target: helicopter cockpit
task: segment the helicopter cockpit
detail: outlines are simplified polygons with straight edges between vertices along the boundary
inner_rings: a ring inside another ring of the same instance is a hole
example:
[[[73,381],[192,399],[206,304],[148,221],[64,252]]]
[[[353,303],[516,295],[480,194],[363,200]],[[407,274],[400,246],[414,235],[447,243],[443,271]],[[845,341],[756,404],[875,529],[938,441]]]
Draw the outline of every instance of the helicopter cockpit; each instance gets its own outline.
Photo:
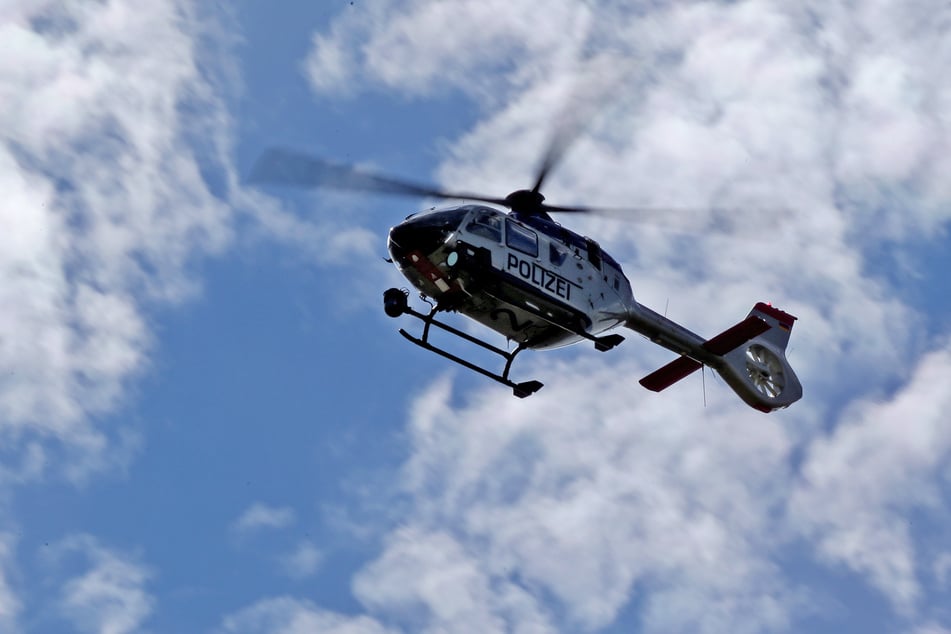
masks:
[[[474,213],[466,226],[467,231],[473,234],[482,236],[496,242],[501,242],[502,224],[502,214],[489,208],[481,207],[470,207],[467,209],[473,209]]]
[[[458,228],[470,211],[468,206],[412,215],[389,231],[389,250],[393,256],[399,258],[417,250],[428,254],[440,246]]]
[[[629,284],[622,272],[620,265],[593,240],[573,232],[547,217],[533,214],[507,214],[491,207],[470,204],[457,207],[413,214],[402,223],[390,230],[390,253],[399,260],[415,251],[430,254],[447,240],[452,233],[460,229],[470,236],[484,239],[488,244],[502,245],[533,260],[537,258],[545,259],[555,272],[571,265],[570,274],[575,274],[575,267],[585,261],[603,276],[603,281],[623,295],[630,295]],[[561,275],[568,275],[570,271],[565,270]]]

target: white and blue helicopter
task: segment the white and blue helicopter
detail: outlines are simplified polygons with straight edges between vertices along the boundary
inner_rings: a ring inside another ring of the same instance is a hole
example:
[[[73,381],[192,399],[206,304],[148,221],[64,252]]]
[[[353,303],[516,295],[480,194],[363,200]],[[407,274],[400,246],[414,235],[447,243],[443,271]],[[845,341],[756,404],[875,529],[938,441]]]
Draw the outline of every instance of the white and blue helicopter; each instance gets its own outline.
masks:
[[[417,337],[400,328],[400,333],[409,341],[511,388],[522,399],[544,387],[538,380],[515,382],[509,377],[514,359],[522,350],[555,348],[587,340],[599,351],[609,351],[625,340],[620,334],[605,334],[621,325],[678,354],[677,358],[640,380],[640,384],[658,393],[706,365],[716,371],[747,404],[765,413],[787,407],[802,397],[802,387],[784,355],[795,317],[764,302],[757,303],[745,319],[708,340],[635,301],[632,288],[620,265],[592,239],[578,234],[553,221],[550,213],[580,213],[619,212],[583,206],[562,207],[547,204],[539,190],[560,155],[560,149],[552,146],[531,189],[515,191],[503,198],[447,191],[324,161],[297,151],[277,148],[266,151],[252,168],[251,182],[298,187],[329,187],[415,197],[478,202],[414,213],[388,231],[389,258],[431,308],[423,314],[409,306],[407,290],[391,288],[383,292],[384,310],[390,317],[410,316],[422,321],[422,334]],[[499,355],[504,362],[502,372],[489,370],[432,344],[429,334],[433,326]],[[435,318],[439,312],[457,312],[480,323],[517,344],[513,351],[504,350]]]

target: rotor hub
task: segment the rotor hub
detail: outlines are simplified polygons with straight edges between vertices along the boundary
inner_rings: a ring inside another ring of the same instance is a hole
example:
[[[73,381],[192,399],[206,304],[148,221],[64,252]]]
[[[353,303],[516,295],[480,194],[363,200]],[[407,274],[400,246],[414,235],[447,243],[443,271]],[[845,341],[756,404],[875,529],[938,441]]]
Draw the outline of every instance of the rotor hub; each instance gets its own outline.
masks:
[[[518,190],[509,194],[505,199],[505,204],[518,214],[539,214],[544,212],[543,205],[545,198],[540,192],[532,190]]]

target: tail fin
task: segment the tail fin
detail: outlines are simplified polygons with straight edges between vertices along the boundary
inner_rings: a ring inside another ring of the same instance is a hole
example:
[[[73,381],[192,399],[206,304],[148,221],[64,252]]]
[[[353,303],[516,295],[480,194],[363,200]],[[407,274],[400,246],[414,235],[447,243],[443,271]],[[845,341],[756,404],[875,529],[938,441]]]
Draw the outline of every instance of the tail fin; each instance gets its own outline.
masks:
[[[697,370],[705,363],[713,367],[746,403],[761,411],[767,412],[786,407],[802,397],[801,384],[785,357],[785,350],[796,317],[764,303],[757,303],[746,319],[703,343],[699,347],[643,378],[640,382],[647,389],[661,391]]]

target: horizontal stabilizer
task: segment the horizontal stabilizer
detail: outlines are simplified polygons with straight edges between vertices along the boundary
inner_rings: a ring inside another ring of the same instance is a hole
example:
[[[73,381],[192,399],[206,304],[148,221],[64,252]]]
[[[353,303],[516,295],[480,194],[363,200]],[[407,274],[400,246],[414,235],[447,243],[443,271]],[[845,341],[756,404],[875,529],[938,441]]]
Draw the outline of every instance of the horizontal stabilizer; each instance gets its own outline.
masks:
[[[689,357],[681,356],[638,381],[642,386],[652,391],[659,392],[701,368],[702,364]]]
[[[641,379],[640,384],[651,391],[659,392],[692,374],[705,365],[715,371],[744,402],[761,412],[770,412],[787,407],[802,397],[802,386],[786,358],[785,352],[796,317],[767,303],[760,302],[756,304],[743,321],[706,340],[662,315],[642,306],[629,317],[626,325],[681,356]]]
[[[702,348],[708,352],[720,356],[724,355],[735,349],[770,329],[770,325],[763,319],[754,315],[750,315],[743,321],[731,327],[701,344]],[[641,385],[650,390],[658,392],[663,390],[701,368],[702,363],[687,356],[681,356],[650,374],[639,381]]]
[[[731,327],[703,343],[702,347],[711,353],[722,356],[770,329],[770,325],[766,321],[751,314],[743,321]]]

